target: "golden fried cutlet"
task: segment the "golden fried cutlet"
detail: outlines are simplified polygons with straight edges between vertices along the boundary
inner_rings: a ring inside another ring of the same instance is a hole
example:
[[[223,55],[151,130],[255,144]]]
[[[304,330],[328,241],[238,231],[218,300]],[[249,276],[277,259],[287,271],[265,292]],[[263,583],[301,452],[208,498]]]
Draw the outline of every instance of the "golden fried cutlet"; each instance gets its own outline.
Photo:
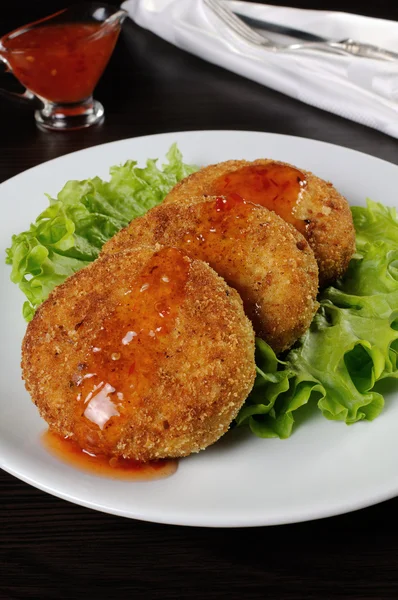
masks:
[[[52,430],[75,441],[88,452],[148,461],[152,459],[183,456],[203,449],[225,433],[251,389],[255,375],[253,329],[243,310],[241,299],[207,264],[189,258],[176,248],[137,248],[112,255],[104,255],[54,289],[47,300],[40,306],[27,329],[22,348],[23,379],[34,402]]]
[[[308,328],[317,309],[318,269],[313,253],[302,235],[273,212],[261,206],[246,202],[235,193],[227,197],[197,198],[157,206],[142,217],[132,221],[129,226],[112,238],[103,248],[103,253],[111,253],[133,246],[159,244],[181,248],[193,258],[204,260],[241,295],[247,316],[251,319],[257,335],[267,341],[276,352],[289,348]]]
[[[177,202],[193,196],[226,194],[237,193],[249,201],[260,204],[277,213],[304,235],[314,252],[319,268],[319,282],[321,287],[337,279],[344,273],[355,250],[355,233],[350,208],[345,198],[329,183],[304,170],[300,170],[288,164],[268,159],[259,159],[252,162],[241,160],[232,160],[208,166],[180,181],[169,193],[163,202]]]

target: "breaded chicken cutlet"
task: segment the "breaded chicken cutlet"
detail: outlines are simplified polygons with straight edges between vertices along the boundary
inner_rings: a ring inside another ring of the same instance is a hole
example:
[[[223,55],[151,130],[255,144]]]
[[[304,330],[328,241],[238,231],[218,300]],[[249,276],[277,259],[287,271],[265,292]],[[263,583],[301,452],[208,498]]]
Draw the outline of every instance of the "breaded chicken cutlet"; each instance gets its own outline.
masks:
[[[26,388],[52,431],[76,441],[80,447],[89,452],[146,461],[159,458],[184,456],[205,448],[225,433],[250,391],[255,378],[254,333],[238,295],[206,263],[191,259],[175,248],[158,248],[141,247],[101,257],[54,289],[47,300],[40,306],[29,325],[23,342],[22,367]]]
[[[227,197],[190,198],[179,202],[159,205],[141,217],[136,219],[104,245],[102,253],[111,254],[130,247],[159,244],[178,247],[194,258],[204,260],[241,295],[247,316],[251,319],[257,335],[262,338],[277,352],[287,349],[307,330],[317,309],[318,273],[317,263],[308,244],[302,235],[272,211],[244,200],[235,193]]]
[[[268,159],[259,159],[252,162],[241,160],[231,160],[208,166],[203,168],[177,183],[165,198],[164,203],[178,202],[190,197],[206,195],[210,196],[237,193],[248,201],[260,204],[274,211],[304,235],[313,251],[319,267],[319,283],[321,287],[330,283],[343,275],[355,250],[355,232],[350,208],[345,198],[329,183],[304,170],[300,170],[289,164]]]

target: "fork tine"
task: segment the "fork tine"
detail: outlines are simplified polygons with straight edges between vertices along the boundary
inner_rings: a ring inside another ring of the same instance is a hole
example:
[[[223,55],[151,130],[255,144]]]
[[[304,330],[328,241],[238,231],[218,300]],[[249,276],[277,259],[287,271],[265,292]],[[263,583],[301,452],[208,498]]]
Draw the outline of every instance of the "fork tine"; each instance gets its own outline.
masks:
[[[234,30],[241,35],[247,38],[256,42],[261,42],[264,40],[259,36],[250,28],[243,23],[230,9],[223,5],[217,0],[205,0],[205,3],[225,22]]]
[[[226,24],[234,31],[243,38],[252,43],[257,45],[266,46],[267,42],[265,38],[257,33],[248,26],[225,5],[218,0],[204,0],[204,3]]]

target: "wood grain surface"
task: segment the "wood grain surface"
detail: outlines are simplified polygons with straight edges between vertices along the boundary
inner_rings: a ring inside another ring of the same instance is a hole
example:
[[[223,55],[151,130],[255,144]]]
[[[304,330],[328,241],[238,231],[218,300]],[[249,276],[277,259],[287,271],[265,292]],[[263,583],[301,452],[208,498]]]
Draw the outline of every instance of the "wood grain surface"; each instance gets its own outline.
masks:
[[[398,540],[395,533],[398,499],[343,516],[295,525],[249,529],[211,529],[168,526],[123,519],[86,509],[45,494],[0,471],[1,493],[0,530],[0,600],[35,599],[125,598],[164,599],[239,599],[262,598],[291,600],[358,599],[398,599]],[[102,126],[68,134],[41,132],[36,128],[30,108],[0,98],[0,181],[4,180],[42,162],[70,152],[109,141],[161,132],[200,129],[239,129],[283,133],[326,141],[359,150],[398,164],[398,141],[378,132],[306,105],[182,52],[126,20],[116,51],[94,94],[106,107],[106,120]],[[53,12],[65,4],[57,1],[7,2],[0,8],[0,36],[19,25]],[[398,5],[388,0],[364,6],[362,2],[321,2],[288,2],[300,7],[343,10],[398,20]],[[15,86],[9,74],[0,75],[0,86]]]

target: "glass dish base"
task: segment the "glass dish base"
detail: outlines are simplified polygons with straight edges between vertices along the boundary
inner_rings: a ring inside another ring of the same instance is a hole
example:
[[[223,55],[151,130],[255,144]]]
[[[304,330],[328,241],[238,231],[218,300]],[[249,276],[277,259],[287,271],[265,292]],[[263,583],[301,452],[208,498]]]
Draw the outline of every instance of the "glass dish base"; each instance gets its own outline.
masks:
[[[104,118],[104,109],[101,103],[96,100],[89,98],[84,101],[79,103],[63,105],[54,103],[45,102],[43,108],[35,111],[36,124],[40,129],[56,131],[70,131],[85,128],[102,122]]]

